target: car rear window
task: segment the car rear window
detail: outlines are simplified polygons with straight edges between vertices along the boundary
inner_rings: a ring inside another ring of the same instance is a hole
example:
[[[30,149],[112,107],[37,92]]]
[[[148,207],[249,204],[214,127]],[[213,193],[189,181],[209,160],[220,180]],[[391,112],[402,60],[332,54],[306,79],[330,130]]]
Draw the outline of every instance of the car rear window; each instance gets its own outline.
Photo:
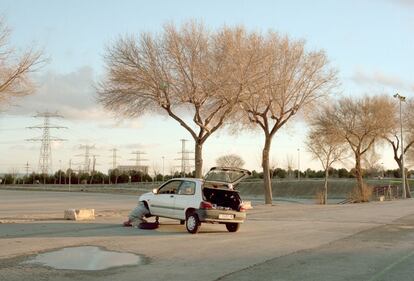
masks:
[[[221,182],[230,183],[234,182],[238,180],[244,176],[243,172],[238,171],[224,170],[212,170],[205,176],[205,181],[216,182]]]

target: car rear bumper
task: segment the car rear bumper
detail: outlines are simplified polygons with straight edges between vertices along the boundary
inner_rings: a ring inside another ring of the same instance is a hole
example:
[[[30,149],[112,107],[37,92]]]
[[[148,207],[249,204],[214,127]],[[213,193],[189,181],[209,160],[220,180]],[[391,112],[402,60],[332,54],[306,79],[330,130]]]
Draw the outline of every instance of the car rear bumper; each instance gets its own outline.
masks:
[[[215,223],[213,222],[222,223],[243,223],[246,218],[246,214],[247,213],[243,212],[224,210],[217,210],[213,209],[209,210],[199,209],[197,213],[201,222],[210,222]],[[223,215],[228,216],[232,216],[232,218],[222,218]]]

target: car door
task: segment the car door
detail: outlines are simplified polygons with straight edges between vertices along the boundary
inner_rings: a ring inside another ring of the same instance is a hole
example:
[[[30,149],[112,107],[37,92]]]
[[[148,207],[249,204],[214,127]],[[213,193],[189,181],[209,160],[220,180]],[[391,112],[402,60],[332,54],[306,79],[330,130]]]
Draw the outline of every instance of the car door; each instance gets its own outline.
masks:
[[[175,196],[177,195],[178,189],[181,183],[181,180],[171,180],[159,188],[156,193],[151,200],[150,205],[151,214],[157,216],[174,218],[175,212],[174,214]]]
[[[195,196],[196,186],[196,182],[191,180],[182,180],[182,182],[178,189],[178,192],[176,196],[175,194],[174,216],[175,218],[183,220],[185,219],[185,210],[190,207],[198,208],[200,206],[194,206]]]

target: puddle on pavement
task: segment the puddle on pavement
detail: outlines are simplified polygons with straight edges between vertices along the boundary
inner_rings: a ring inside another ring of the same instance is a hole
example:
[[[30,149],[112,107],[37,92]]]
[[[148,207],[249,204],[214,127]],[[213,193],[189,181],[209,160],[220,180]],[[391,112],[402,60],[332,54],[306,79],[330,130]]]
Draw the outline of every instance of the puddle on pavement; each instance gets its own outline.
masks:
[[[101,248],[93,246],[84,246],[82,247],[73,247],[65,248],[55,251],[40,254],[28,261],[25,261],[24,264],[39,264],[57,269],[78,270],[101,270],[114,267],[135,265],[139,265],[143,263],[143,259],[141,256],[130,253],[115,252],[101,249]]]

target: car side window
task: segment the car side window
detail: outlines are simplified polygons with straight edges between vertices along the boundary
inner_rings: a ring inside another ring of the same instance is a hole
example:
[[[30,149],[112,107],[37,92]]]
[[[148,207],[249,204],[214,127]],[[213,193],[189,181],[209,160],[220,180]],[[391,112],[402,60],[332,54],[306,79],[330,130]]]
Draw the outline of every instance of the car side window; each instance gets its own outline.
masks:
[[[179,185],[180,187],[181,181],[172,181],[167,183],[158,190],[158,194],[177,194],[178,189]]]
[[[183,181],[181,185],[179,187],[178,194],[181,195],[194,195],[195,193],[195,183],[191,181]]]

